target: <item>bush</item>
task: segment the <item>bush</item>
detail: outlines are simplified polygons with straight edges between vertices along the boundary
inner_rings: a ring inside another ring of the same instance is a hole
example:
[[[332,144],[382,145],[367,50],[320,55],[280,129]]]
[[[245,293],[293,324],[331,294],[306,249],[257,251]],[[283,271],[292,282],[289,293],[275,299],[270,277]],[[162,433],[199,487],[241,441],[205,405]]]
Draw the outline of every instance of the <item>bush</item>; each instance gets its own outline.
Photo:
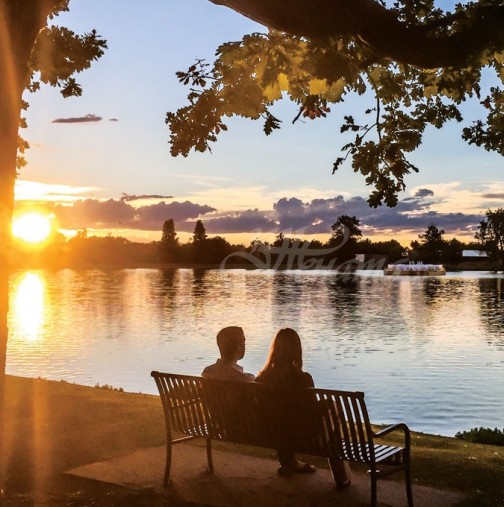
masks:
[[[113,391],[124,392],[123,388],[121,387],[119,387],[117,388],[107,384],[101,385],[98,382],[94,387],[98,389],[111,390]]]
[[[504,446],[504,430],[494,429],[481,427],[479,428],[474,428],[468,431],[458,432],[454,437],[461,439],[471,442],[476,443],[487,444],[491,445]]]

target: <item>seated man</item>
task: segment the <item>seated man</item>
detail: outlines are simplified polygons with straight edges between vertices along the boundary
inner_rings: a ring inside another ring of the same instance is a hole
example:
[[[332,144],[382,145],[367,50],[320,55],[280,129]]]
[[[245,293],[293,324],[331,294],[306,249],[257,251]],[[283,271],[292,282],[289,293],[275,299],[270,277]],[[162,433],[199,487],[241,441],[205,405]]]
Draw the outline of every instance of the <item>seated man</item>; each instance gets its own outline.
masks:
[[[230,326],[222,329],[217,335],[217,343],[221,357],[216,363],[206,367],[202,373],[202,377],[229,380],[252,382],[255,380],[255,375],[244,372],[242,367],[236,362],[244,357],[245,349],[245,336],[242,328],[237,326]]]

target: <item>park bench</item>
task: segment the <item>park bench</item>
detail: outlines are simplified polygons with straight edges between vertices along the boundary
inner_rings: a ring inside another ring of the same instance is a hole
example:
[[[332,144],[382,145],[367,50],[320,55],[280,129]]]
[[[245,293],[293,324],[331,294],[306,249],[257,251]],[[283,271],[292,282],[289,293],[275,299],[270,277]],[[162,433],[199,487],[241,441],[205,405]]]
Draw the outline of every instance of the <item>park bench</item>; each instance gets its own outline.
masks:
[[[294,451],[301,454],[340,459],[350,462],[366,464],[371,480],[371,506],[375,507],[377,503],[377,479],[399,470],[404,470],[408,506],[413,507],[410,470],[410,432],[405,424],[395,424],[375,433],[370,423],[363,393],[310,388],[296,392],[297,405],[291,417],[282,414],[282,422],[290,421],[289,428],[282,427],[278,418],[270,415],[276,411],[274,407],[282,407],[289,397],[285,391],[273,386],[258,383],[227,381],[153,371],[151,375],[156,381],[164,410],[167,440],[164,486],[169,484],[173,444],[199,437],[206,439],[206,448],[209,472],[213,472],[212,451],[212,440],[277,449],[287,434]],[[395,430],[401,431],[404,443],[402,447],[385,445],[381,439]],[[300,422],[299,427],[294,429],[292,421]],[[173,433],[185,435],[175,439]]]

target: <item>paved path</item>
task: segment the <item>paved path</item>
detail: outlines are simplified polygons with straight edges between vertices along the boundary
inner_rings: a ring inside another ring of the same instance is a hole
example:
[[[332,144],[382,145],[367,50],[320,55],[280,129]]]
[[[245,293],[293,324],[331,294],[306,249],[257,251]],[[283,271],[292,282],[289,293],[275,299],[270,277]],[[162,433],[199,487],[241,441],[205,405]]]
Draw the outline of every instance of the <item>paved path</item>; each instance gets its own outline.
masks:
[[[366,475],[353,474],[351,487],[343,492],[336,492],[329,470],[319,469],[315,474],[294,476],[290,478],[279,477],[276,472],[278,464],[272,460],[214,450],[214,474],[206,473],[206,453],[204,448],[185,444],[178,444],[174,449],[172,472],[173,485],[171,491],[182,504],[227,507],[369,507],[370,493],[370,481]],[[134,489],[150,488],[162,492],[162,479],[164,471],[165,446],[140,450],[126,456],[77,468],[66,472],[74,475],[111,483]],[[415,507],[453,507],[464,497],[457,493],[450,493],[413,485]],[[406,503],[404,483],[384,480],[378,482],[378,498],[380,507],[404,507]]]

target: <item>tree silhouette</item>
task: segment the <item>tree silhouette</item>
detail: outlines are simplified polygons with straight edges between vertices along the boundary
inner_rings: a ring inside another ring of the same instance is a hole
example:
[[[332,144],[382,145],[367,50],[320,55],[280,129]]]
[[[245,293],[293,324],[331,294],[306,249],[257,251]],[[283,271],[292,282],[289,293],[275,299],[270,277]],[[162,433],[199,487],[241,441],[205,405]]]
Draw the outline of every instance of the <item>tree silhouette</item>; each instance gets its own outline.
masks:
[[[489,255],[491,260],[501,269],[504,264],[504,208],[500,208],[496,210],[487,210],[485,219],[481,221],[478,227],[478,231],[475,236],[480,243]]]
[[[197,220],[194,230],[193,235],[193,243],[200,243],[204,242],[207,238],[206,230],[201,220]]]
[[[328,242],[328,247],[336,249],[332,256],[337,258],[340,263],[354,259],[357,252],[357,239],[363,235],[360,229],[360,220],[355,216],[341,215],[331,227],[332,235]]]
[[[162,232],[162,236],[160,245],[160,249],[161,259],[164,261],[172,261],[177,259],[178,250],[179,244],[175,228],[174,219],[169,219],[164,222]]]
[[[432,263],[441,262],[443,257],[443,253],[447,246],[447,242],[443,238],[445,231],[438,229],[434,224],[430,224],[423,234],[418,235],[420,242],[414,240],[411,244],[414,251],[415,260],[419,260],[423,262]]]
[[[206,230],[201,220],[197,220],[194,230],[192,239],[193,251],[193,257],[196,262],[199,262],[206,259],[204,259],[206,249],[207,237]]]
[[[443,237],[445,231],[441,229],[441,230],[437,228],[434,224],[430,224],[424,233],[418,236],[421,241],[423,245],[427,245],[433,248],[440,248],[444,240]]]
[[[472,98],[481,105],[481,118],[463,128],[462,137],[468,142],[504,155],[504,92],[498,87],[483,89],[480,76],[485,69],[494,72],[497,79],[504,80],[504,2],[482,0],[457,6],[454,12],[446,12],[435,6],[433,1],[399,0],[388,10],[382,2],[372,0],[210,0],[234,10],[269,27],[269,33],[247,35],[241,41],[226,43],[218,48],[216,61],[211,66],[200,59],[186,71],[177,73],[181,82],[190,86],[188,105],[167,114],[172,154],[187,156],[190,150],[205,151],[227,127],[226,118],[236,115],[264,122],[264,132],[268,135],[280,127],[281,120],[273,115],[272,106],[286,96],[297,106],[292,118],[320,119],[330,114],[330,106],[344,101],[348,96],[368,94],[374,105],[365,100],[363,110],[344,118],[340,128],[342,135],[342,154],[335,158],[333,172],[340,168],[347,159],[351,160],[354,171],[361,173],[372,188],[368,201],[371,206],[396,205],[398,193],[405,189],[405,176],[419,169],[408,160],[408,155],[421,145],[425,129],[430,126],[438,129],[451,120],[463,121],[459,105]]]
[[[344,240],[344,238],[354,238],[361,237],[362,233],[359,227],[360,223],[356,216],[340,215],[336,221],[331,227],[332,232],[333,230],[332,239],[338,242]]]

